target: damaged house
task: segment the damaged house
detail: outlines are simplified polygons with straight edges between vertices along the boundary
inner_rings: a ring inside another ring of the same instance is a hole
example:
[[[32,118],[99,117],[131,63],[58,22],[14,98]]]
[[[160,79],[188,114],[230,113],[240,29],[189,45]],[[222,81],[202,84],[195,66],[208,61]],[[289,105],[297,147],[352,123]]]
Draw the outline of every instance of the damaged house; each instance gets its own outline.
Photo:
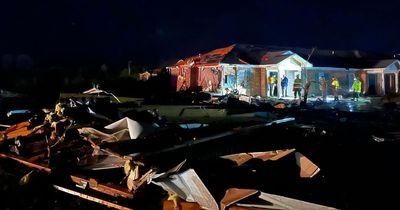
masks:
[[[307,67],[304,72],[303,72],[308,80],[313,80],[318,82],[320,77],[324,77],[329,86],[332,78],[333,77],[337,78],[340,84],[339,95],[344,95],[348,94],[353,82],[354,77],[360,78],[362,83],[362,94],[381,96],[390,93],[398,93],[399,86],[398,81],[398,76],[400,68],[400,61],[396,59],[380,59],[388,56],[382,55],[374,55],[359,51],[343,51],[333,50],[311,49],[295,49],[296,52],[301,55],[307,55],[311,58],[308,60],[314,65],[311,67]],[[314,83],[310,90],[310,94],[321,95],[319,88],[318,83]],[[333,89],[328,86],[328,94],[333,94]]]
[[[323,50],[315,48],[311,49],[296,48],[270,47],[242,44],[235,44],[224,48],[216,49],[210,52],[186,58],[167,68],[171,76],[171,85],[176,91],[189,90],[198,90],[208,92],[214,95],[223,95],[232,91],[251,96],[271,96],[268,90],[268,78],[272,75],[276,76],[275,96],[282,95],[281,81],[284,75],[288,78],[288,96],[293,97],[292,87],[297,74],[301,76],[304,85],[309,79],[315,81],[312,85],[309,93],[315,95],[321,95],[318,84],[319,78],[324,77],[330,86],[331,77],[336,77],[340,84],[339,95],[348,95],[352,85],[354,77],[360,78],[363,84],[362,93],[370,95],[384,95],[388,93],[397,93],[399,89],[399,79],[400,61],[396,59],[381,59],[388,57],[384,55],[373,55],[358,51]],[[328,87],[328,94],[332,94],[332,88]]]
[[[293,82],[295,75],[300,74],[303,68],[312,66],[312,64],[293,52],[288,50],[282,51],[268,51],[267,49],[251,45],[236,44],[231,46],[214,50],[205,54],[201,54],[179,61],[174,65],[167,68],[171,75],[171,85],[178,91],[190,89],[196,89],[209,92],[215,95],[222,95],[227,93],[227,91],[237,90],[240,94],[244,94],[254,96],[268,96],[267,91],[268,77],[274,74],[277,78],[277,92],[279,96],[282,90],[280,84],[282,75],[286,75],[289,79],[289,87]]]

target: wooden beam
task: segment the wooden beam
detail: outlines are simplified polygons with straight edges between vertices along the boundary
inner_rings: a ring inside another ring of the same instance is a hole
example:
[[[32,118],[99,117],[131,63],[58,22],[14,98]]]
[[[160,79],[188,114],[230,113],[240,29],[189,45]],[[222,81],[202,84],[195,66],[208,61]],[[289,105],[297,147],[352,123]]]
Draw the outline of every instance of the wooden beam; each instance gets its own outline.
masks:
[[[58,190],[72,195],[77,196],[84,199],[98,203],[106,206],[109,207],[121,210],[134,210],[131,208],[125,207],[111,202],[94,197],[89,195],[72,190],[56,185],[53,185],[54,188]]]
[[[89,184],[90,188],[96,191],[101,192],[114,197],[120,197],[132,199],[133,197],[133,193],[131,192],[126,188],[124,188],[120,186],[109,184],[102,184],[97,182],[97,180],[91,178],[87,178],[77,175],[72,175],[70,176],[73,182],[80,185],[83,184]]]
[[[40,171],[42,171],[48,174],[50,174],[52,171],[53,170],[46,165],[38,163],[31,162],[27,159],[22,157],[10,154],[2,153],[0,153],[0,157],[2,158],[6,158],[14,160],[28,167],[36,169]]]

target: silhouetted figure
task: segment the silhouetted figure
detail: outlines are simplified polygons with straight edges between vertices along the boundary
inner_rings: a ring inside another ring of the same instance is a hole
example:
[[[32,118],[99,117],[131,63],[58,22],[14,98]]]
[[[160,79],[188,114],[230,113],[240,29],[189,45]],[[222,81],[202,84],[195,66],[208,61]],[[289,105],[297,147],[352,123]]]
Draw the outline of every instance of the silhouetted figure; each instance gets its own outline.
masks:
[[[340,86],[339,81],[334,77],[332,77],[332,81],[331,85],[333,86],[334,100],[337,101],[339,100],[338,95],[338,90]]]
[[[327,84],[325,79],[322,75],[322,77],[320,77],[319,82],[320,90],[322,95],[322,99],[325,103],[326,102],[327,94]]]
[[[304,98],[303,100],[305,105],[307,103],[307,99],[309,90],[312,82],[316,82],[312,80],[310,80],[305,84],[304,89]]]
[[[282,93],[282,97],[286,97],[288,96],[287,93],[288,83],[288,79],[285,74],[284,76],[283,74],[282,82],[281,80]]]
[[[299,77],[299,75],[296,75],[296,80],[295,78],[293,87],[294,95],[294,99],[298,98],[297,97],[298,94],[299,98],[300,100],[301,98],[301,91],[302,81]]]

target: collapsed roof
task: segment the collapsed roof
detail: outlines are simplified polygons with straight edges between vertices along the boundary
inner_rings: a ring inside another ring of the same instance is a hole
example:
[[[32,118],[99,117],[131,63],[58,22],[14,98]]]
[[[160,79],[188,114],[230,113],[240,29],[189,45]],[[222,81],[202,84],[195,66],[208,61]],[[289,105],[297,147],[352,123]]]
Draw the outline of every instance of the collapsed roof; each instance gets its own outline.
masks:
[[[191,65],[195,64],[200,65],[213,65],[222,63],[237,64],[251,64],[255,65],[264,64],[276,64],[295,54],[297,54],[317,67],[353,68],[383,68],[394,63],[398,59],[392,59],[389,55],[372,53],[356,50],[337,50],[329,49],[307,48],[280,47],[276,46],[268,46],[244,44],[234,44],[227,47],[216,49],[207,53],[194,56],[178,61],[175,65]]]

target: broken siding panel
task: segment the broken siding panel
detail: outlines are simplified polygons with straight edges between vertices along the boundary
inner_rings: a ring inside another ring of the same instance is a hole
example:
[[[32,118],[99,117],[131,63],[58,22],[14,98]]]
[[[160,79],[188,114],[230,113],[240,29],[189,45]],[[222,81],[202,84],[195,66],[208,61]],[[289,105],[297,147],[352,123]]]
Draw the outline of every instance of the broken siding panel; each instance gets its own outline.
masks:
[[[250,95],[251,89],[251,68],[247,66],[238,66],[237,75],[237,80],[238,88],[237,88],[240,94]]]
[[[221,82],[223,90],[224,90],[227,88],[230,90],[232,90],[236,89],[236,72],[233,66],[225,66],[223,69],[223,77]]]
[[[208,65],[207,67],[201,66],[203,67],[199,67],[199,72],[198,85],[203,91],[210,92],[220,92],[222,71],[221,67],[217,66],[209,67]]]
[[[172,67],[168,70],[170,70],[170,74],[171,78],[170,82],[171,82],[170,84],[173,89],[177,90],[177,84],[179,72],[179,68],[177,67]]]
[[[187,90],[190,86],[190,67],[186,66],[178,66],[174,68],[171,68],[171,82],[173,83],[176,81],[175,86],[177,91]],[[174,87],[174,84],[172,84],[173,85]]]

